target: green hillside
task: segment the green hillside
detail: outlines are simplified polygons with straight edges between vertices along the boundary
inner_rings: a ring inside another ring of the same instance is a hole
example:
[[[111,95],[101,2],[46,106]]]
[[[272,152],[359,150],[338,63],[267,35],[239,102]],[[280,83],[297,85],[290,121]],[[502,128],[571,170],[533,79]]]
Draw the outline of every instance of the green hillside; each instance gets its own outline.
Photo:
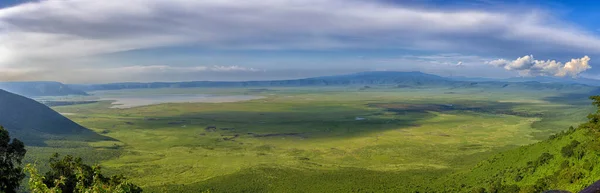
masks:
[[[454,174],[439,180],[433,186],[422,191],[445,190],[442,192],[466,192],[470,191],[481,192],[540,192],[546,190],[567,190],[573,192],[581,190],[596,181],[600,180],[600,126],[600,109],[597,112],[588,116],[589,121],[576,128],[572,127],[565,131],[552,136],[548,139],[537,143],[504,152],[499,153],[480,163],[472,169]],[[600,107],[600,96],[592,97],[595,106]]]
[[[54,139],[61,139],[72,138],[83,141],[94,139],[109,139],[108,137],[104,137],[95,133],[63,116],[50,108],[34,100],[2,90],[0,90],[0,125],[3,125],[14,136],[24,141],[27,146],[45,146],[45,140]]]

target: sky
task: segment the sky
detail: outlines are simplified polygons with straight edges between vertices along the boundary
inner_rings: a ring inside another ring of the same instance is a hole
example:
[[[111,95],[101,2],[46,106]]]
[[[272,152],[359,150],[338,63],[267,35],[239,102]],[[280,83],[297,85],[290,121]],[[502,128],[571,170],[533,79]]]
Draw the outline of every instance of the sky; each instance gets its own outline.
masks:
[[[1,0],[0,5],[0,81],[27,81],[38,80],[80,83],[177,81],[211,80],[221,81],[266,80],[289,79],[351,73],[365,71],[419,71],[445,76],[456,76],[496,78],[541,76],[579,78],[600,78],[600,12],[600,1],[566,1],[552,0],[526,1],[468,0],[454,1],[430,0],[162,0],[44,0]]]

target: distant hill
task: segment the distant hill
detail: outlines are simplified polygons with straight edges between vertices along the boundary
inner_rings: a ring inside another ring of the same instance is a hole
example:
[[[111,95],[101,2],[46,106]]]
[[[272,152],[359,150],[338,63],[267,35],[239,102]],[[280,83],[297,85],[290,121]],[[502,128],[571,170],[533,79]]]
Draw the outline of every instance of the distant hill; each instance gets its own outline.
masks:
[[[151,88],[182,88],[205,87],[260,87],[283,86],[324,86],[347,85],[362,85],[385,84],[395,84],[426,85],[439,84],[449,81],[449,79],[419,72],[398,72],[376,71],[374,72],[364,72],[346,75],[320,77],[289,80],[254,81],[203,81],[181,82],[163,82],[141,83],[134,82],[122,83],[97,84],[93,85],[68,85],[74,88],[87,91],[100,90],[138,89]]]
[[[28,98],[2,90],[0,90],[0,125],[4,126],[11,134],[11,136],[21,139],[27,145],[44,145],[43,140],[71,136],[81,136],[81,141],[88,138],[105,138],[74,122],[51,109],[45,105]]]
[[[319,86],[346,86],[355,85],[359,86],[366,85],[383,85],[400,88],[414,88],[438,86],[461,88],[489,88],[502,89],[515,88],[538,89],[555,89],[559,90],[566,89],[587,89],[591,86],[575,83],[558,83],[560,82],[546,83],[535,81],[520,82],[512,81],[502,81],[489,79],[469,80],[462,80],[444,77],[418,72],[373,71],[342,75],[289,80],[255,81],[227,82],[229,81],[203,81],[181,82],[163,82],[141,83],[134,82],[84,85],[69,85],[70,87],[86,91],[103,90],[137,89],[156,88],[183,88],[206,87],[276,87]]]
[[[367,72],[361,72],[352,74],[344,75],[331,76],[310,78],[304,80],[312,80],[317,82],[321,82],[328,85],[350,85],[357,84],[364,85],[399,85],[397,84],[406,85],[441,85],[449,83],[453,81],[450,79],[435,75],[418,72],[407,72],[385,71],[371,71]]]
[[[6,91],[29,97],[50,96],[80,95],[88,95],[84,91],[73,89],[66,85],[59,82],[37,81],[39,82],[0,82],[0,89],[6,90]]]

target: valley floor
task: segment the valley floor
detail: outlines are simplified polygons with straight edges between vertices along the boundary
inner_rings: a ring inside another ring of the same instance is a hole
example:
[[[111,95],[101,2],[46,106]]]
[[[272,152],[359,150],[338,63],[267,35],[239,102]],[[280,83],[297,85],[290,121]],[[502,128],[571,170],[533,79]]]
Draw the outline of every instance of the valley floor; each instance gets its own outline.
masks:
[[[421,190],[439,177],[472,167],[494,153],[537,142],[553,134],[585,121],[585,116],[595,109],[583,98],[560,100],[566,94],[553,91],[503,91],[441,88],[431,89],[403,89],[371,88],[364,90],[353,88],[316,88],[222,89],[163,89],[114,91],[123,94],[161,94],[170,93],[262,96],[260,99],[227,103],[173,103],[121,109],[110,108],[110,101],[57,107],[53,108],[80,124],[117,141],[86,142],[50,141],[48,147],[30,147],[30,161],[43,159],[50,152],[70,153],[82,156],[89,162],[99,162],[106,170],[122,173],[149,192],[210,190],[214,192],[296,192],[405,191]]]

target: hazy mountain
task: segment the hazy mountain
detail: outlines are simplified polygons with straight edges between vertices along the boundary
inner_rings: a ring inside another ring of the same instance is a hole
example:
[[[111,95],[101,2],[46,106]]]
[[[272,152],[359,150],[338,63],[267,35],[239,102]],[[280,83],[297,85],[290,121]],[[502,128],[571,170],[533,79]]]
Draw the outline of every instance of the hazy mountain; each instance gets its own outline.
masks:
[[[361,72],[352,74],[344,75],[331,76],[310,78],[304,80],[312,80],[323,83],[327,85],[350,85],[355,84],[378,85],[384,85],[388,84],[395,85],[401,84],[402,85],[434,85],[447,84],[452,81],[447,78],[442,77],[435,75],[428,74],[420,72],[407,72],[385,71],[371,71],[367,72]]]
[[[54,96],[77,95],[88,95],[84,91],[73,89],[59,82],[37,81],[39,82],[0,82],[0,89],[6,90],[6,91],[29,97],[46,96]]]
[[[450,79],[434,75],[417,72],[403,72],[381,71],[375,71],[371,72],[363,72],[345,75],[341,75],[309,78],[289,80],[255,81],[241,81],[237,82],[219,81],[203,81],[181,82],[163,82],[141,83],[134,82],[86,85],[68,85],[74,88],[87,91],[100,90],[138,89],[149,88],[180,88],[203,87],[257,87],[280,86],[324,86],[347,85],[410,85],[440,85],[452,82]]]
[[[427,74],[419,72],[402,72],[380,71],[375,71],[371,72],[366,72],[344,75],[320,77],[300,79],[290,80],[252,81],[240,81],[236,82],[230,81],[203,81],[181,82],[164,82],[142,83],[133,82],[125,83],[96,84],[94,85],[68,85],[74,88],[87,91],[100,90],[138,89],[147,88],[181,88],[204,87],[257,87],[280,86],[324,86],[347,85],[366,85],[387,84],[392,85],[396,84],[419,85],[435,85],[447,83],[450,79],[444,78],[439,76]]]
[[[60,138],[70,136],[83,136],[79,139],[96,138],[102,138],[102,137],[85,128],[56,112],[45,105],[28,98],[2,90],[0,90],[0,125],[4,126],[10,132],[12,136],[20,139],[28,145],[43,145],[45,139]]]
[[[229,82],[225,81],[204,81],[182,82],[164,82],[142,83],[133,82],[125,83],[96,84],[92,85],[69,85],[70,87],[86,91],[101,90],[135,89],[154,88],[181,88],[204,87],[249,87],[296,86],[337,86],[360,85],[384,85],[401,88],[413,88],[437,86],[460,88],[468,87],[493,88],[503,89],[508,88],[549,89],[580,89],[590,87],[582,84],[571,82],[556,82],[546,83],[538,81],[526,80],[521,81],[513,80],[505,80],[483,79],[451,78],[428,74],[420,72],[371,71],[351,74],[309,78],[290,80],[254,81]]]

